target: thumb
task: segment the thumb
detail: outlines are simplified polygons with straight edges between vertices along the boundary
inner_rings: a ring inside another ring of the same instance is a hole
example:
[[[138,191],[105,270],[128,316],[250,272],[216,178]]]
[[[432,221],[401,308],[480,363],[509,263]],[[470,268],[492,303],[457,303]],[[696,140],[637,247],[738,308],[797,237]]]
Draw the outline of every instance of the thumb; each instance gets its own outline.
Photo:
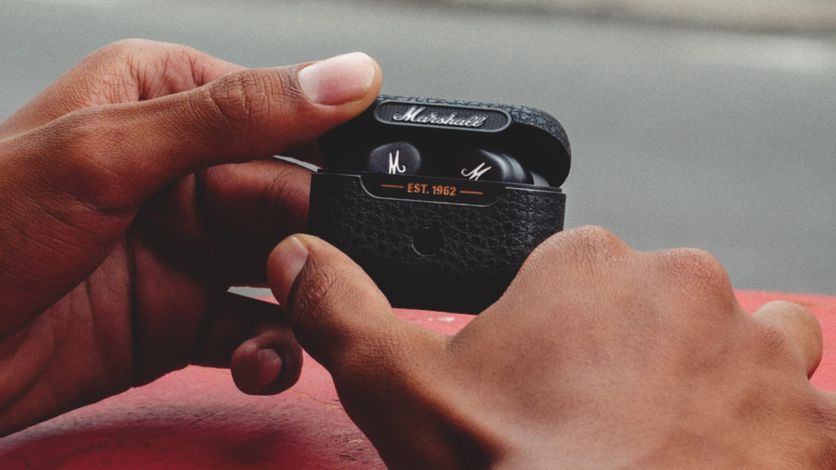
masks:
[[[275,296],[286,312],[298,341],[306,351],[332,373],[359,371],[389,363],[427,332],[396,318],[388,301],[367,274],[345,254],[321,239],[306,235],[295,235],[285,239],[273,250],[268,262],[268,280]]]
[[[207,166],[271,156],[309,141],[366,109],[376,97],[382,80],[378,64],[363,53],[353,53],[310,64],[234,72],[192,90],[135,103],[98,106],[76,110],[28,132],[0,141],[0,185],[3,191],[0,210],[5,223],[0,228],[0,245],[13,246],[15,250],[0,250],[3,265],[0,271],[0,311],[13,313],[0,318],[0,332],[19,327],[82,281],[111,251],[116,240],[148,198],[181,177]]]
[[[145,101],[85,108],[68,114],[16,139],[21,142],[20,152],[9,152],[30,156],[27,161],[18,162],[22,168],[37,168],[48,186],[106,210],[135,209],[149,197],[178,178],[209,166],[269,157],[309,142],[333,127],[355,116],[368,107],[378,94],[381,81],[380,69],[374,60],[362,53],[352,53],[313,63],[285,67],[244,70],[226,75],[195,89]],[[45,154],[55,158],[44,159]]]
[[[273,251],[268,262],[268,279],[276,297],[284,307],[294,333],[301,346],[331,373],[341,402],[348,414],[375,445],[388,467],[425,468],[428,462],[442,462],[442,468],[468,468],[463,462],[473,463],[472,455],[484,455],[482,448],[495,448],[469,413],[467,406],[461,407],[449,398],[471,391],[461,389],[460,370],[451,354],[449,338],[396,318],[387,300],[364,271],[347,256],[329,244],[313,236],[294,235],[281,242]],[[420,436],[416,452],[406,451],[403,442]],[[443,451],[451,445],[457,448],[457,455],[452,457]]]

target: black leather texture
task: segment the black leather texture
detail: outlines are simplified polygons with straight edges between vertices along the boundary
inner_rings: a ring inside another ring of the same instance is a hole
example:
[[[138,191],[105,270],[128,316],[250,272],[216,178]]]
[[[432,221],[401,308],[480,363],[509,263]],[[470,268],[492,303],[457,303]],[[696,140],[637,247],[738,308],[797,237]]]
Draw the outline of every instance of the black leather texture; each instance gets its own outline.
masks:
[[[382,198],[373,196],[364,190],[361,175],[327,172],[313,174],[309,215],[309,230],[344,251],[370,275],[395,307],[424,309],[466,313],[479,313],[500,297],[529,253],[546,238],[563,229],[565,196],[559,189],[539,190],[535,188],[506,187],[495,202],[487,206],[480,206]],[[418,246],[426,253],[420,254],[414,246],[416,236],[430,239],[434,251]]]

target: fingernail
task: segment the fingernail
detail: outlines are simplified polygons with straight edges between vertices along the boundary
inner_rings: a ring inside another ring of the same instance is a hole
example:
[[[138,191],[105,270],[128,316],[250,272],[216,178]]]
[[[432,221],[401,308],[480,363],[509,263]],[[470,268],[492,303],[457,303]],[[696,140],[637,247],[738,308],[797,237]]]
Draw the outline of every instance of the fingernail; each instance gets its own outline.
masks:
[[[298,72],[298,82],[303,92],[311,102],[326,105],[338,105],[357,100],[365,96],[375,79],[376,69],[374,60],[364,53],[356,52],[337,56],[309,65]]]
[[[258,373],[255,385],[258,388],[264,388],[276,381],[281,374],[283,365],[281,357],[275,350],[269,349],[262,349],[257,352],[258,369]]]
[[[274,293],[278,302],[282,305],[287,305],[288,297],[296,279],[306,263],[308,255],[308,251],[304,244],[295,236],[291,236],[281,241],[274,251],[274,258],[273,265],[277,267],[273,272],[274,276],[272,278]]]

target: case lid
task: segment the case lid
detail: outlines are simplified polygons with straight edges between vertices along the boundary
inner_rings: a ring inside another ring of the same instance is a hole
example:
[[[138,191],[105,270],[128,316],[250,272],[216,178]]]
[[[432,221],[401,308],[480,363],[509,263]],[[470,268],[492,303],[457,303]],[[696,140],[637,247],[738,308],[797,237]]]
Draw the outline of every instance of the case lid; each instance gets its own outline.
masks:
[[[381,95],[368,110],[356,118],[336,128],[320,139],[320,151],[328,168],[363,170],[365,157],[372,149],[387,142],[406,141],[419,148],[425,160],[431,164],[427,174],[444,175],[440,168],[458,152],[471,148],[482,148],[502,151],[515,158],[528,170],[544,176],[551,186],[560,187],[569,173],[571,158],[570,144],[562,126],[554,117],[538,109],[529,107],[424,98],[391,96]]]

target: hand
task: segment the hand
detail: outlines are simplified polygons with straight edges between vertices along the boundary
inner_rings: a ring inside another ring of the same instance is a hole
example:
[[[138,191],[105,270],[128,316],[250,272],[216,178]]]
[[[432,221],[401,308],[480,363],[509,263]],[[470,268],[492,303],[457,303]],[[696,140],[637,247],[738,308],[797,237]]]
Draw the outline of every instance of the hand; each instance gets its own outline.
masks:
[[[299,343],[331,372],[345,409],[376,446],[385,462],[393,468],[779,468],[831,468],[836,458],[836,409],[833,398],[815,390],[808,381],[823,354],[821,332],[817,321],[801,307],[787,303],[769,303],[751,317],[738,306],[725,271],[709,254],[691,249],[646,253],[634,251],[602,228],[584,228],[556,234],[532,253],[503,297],[450,339],[395,318],[386,299],[361,269],[342,253],[317,238],[300,235],[283,240],[269,258],[268,275],[272,289],[285,308]]]
[[[304,148],[319,134],[367,109],[378,93],[382,76],[375,62],[363,54],[353,54],[318,63],[267,69],[246,69],[183,46],[134,40],[115,43],[92,54],[0,126],[0,405],[0,433],[5,434],[60,413],[144,383],[190,363],[224,367],[231,366],[238,387],[249,393],[275,393],[296,382],[302,357],[292,334],[272,306],[226,293],[230,285],[263,285],[265,258],[279,239],[304,227],[307,209],[308,171],[270,158],[277,153]]]

